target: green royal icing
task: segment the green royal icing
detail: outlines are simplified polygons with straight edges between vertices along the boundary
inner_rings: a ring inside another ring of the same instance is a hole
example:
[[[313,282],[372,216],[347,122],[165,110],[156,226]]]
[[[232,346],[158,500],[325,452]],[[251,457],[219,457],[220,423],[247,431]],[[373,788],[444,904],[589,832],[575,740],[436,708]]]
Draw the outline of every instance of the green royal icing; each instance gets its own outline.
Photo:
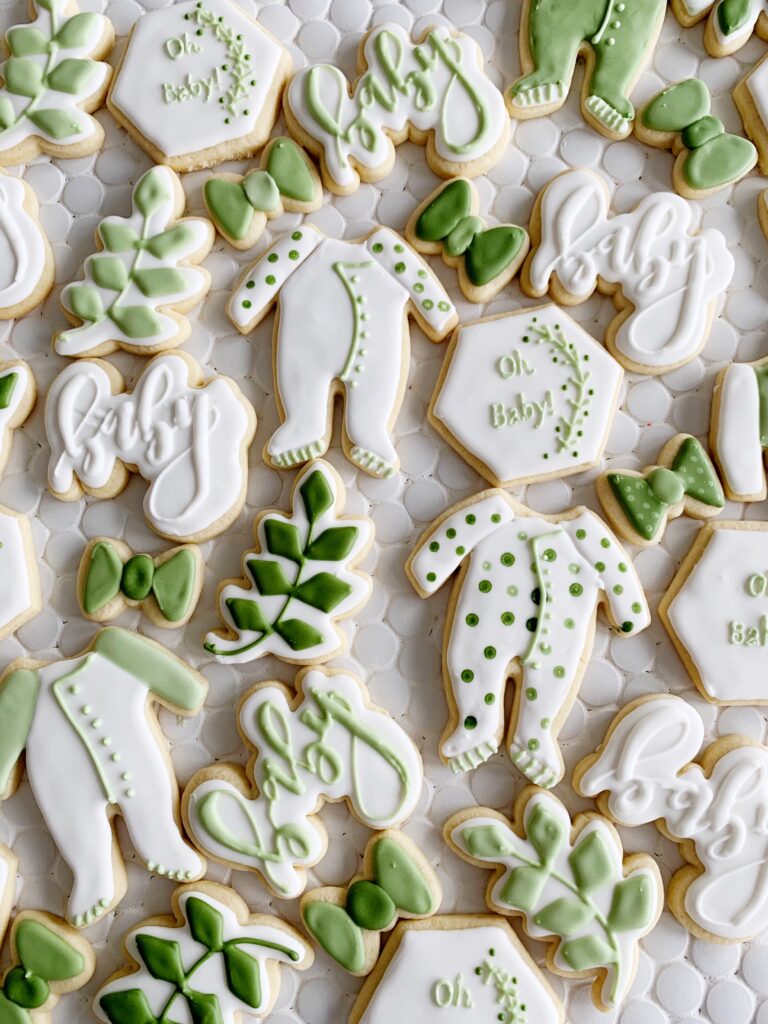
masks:
[[[391,839],[383,838],[375,844],[373,858],[375,879],[391,898],[396,907],[400,910],[415,915],[424,915],[432,912],[433,896],[421,873],[403,848]]]
[[[346,970],[353,974],[362,970],[365,963],[365,953],[362,933],[344,909],[334,904],[318,901],[308,904],[303,911],[304,922],[311,934],[324,950]]]
[[[157,567],[152,558],[145,554],[134,555],[124,564],[114,548],[108,541],[101,541],[93,546],[85,576],[82,601],[86,614],[95,614],[121,592],[130,600],[140,602],[153,595],[162,614],[169,622],[179,621],[187,614],[197,582],[198,564],[193,552],[187,548],[182,548]]]
[[[153,694],[184,710],[195,710],[205,698],[205,688],[194,673],[160,647],[150,643],[146,639],[116,627],[107,627],[98,632],[92,649],[142,681]]]
[[[112,545],[100,541],[92,548],[83,590],[83,607],[86,614],[93,614],[112,600],[119,590],[123,567],[123,563]]]
[[[6,409],[10,404],[14,390],[18,381],[18,375],[15,371],[0,377],[0,409]]]
[[[758,392],[759,408],[759,419],[760,441],[761,447],[768,448],[768,365],[755,368],[755,372]]]
[[[40,684],[37,672],[30,669],[16,669],[7,676],[0,687],[0,796],[5,795],[9,787],[13,770],[25,747],[34,716]]]
[[[719,26],[724,35],[729,35],[741,28],[748,20],[751,13],[753,0],[720,0],[717,9],[717,17]]]
[[[145,599],[151,591],[154,568],[153,560],[147,554],[139,554],[133,556],[126,562],[122,572],[121,589],[126,596],[132,600],[140,601]]]
[[[347,895],[346,910],[352,920],[360,927],[368,930],[377,931],[383,930],[393,923],[397,910],[395,903],[384,887],[379,884],[365,880],[353,884],[349,889]]]
[[[63,938],[40,922],[32,918],[25,918],[18,922],[14,929],[14,941],[19,965],[13,967],[6,975],[0,995],[0,1023],[5,1024],[31,1024],[32,1018],[28,1012],[43,1007],[50,995],[50,982],[62,982],[74,979],[85,970],[86,964],[83,955]]]

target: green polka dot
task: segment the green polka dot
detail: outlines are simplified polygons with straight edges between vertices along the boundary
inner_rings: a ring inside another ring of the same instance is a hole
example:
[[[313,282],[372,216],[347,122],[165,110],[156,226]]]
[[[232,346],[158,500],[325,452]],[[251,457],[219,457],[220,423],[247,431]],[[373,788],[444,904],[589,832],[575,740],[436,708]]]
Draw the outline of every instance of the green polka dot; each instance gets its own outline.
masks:
[[[514,625],[515,617],[513,613],[508,611],[501,614],[501,621],[503,625],[507,626]]]
[[[414,291],[418,294],[422,294],[424,290],[424,286],[421,282],[416,282],[413,286]]]
[[[633,630],[634,626],[632,622],[626,621],[621,625],[622,632],[629,633]]]
[[[244,300],[242,303],[242,307],[246,309],[250,309],[252,305],[251,301],[249,300]]]
[[[403,273],[406,269],[406,265],[403,261],[398,261],[394,266],[394,270],[399,274]]]
[[[521,531],[517,533],[517,538],[522,541],[526,541],[528,538],[527,532]]]
[[[565,677],[565,668],[562,666],[556,666],[553,671],[555,678],[561,679]]]
[[[621,595],[623,592],[624,587],[618,584],[617,584],[611,589],[613,589],[613,593],[617,595]]]
[[[638,602],[634,602],[631,607],[633,612],[636,614],[640,613],[642,609],[641,604]]]
[[[291,236],[292,240],[296,241],[301,240],[303,236],[302,232],[297,230],[293,232]]]
[[[508,586],[506,591],[509,596],[514,597],[518,596],[518,587],[513,585]]]
[[[551,645],[542,642],[539,646],[542,653],[548,655],[552,650]]]
[[[538,619],[534,617],[530,618],[526,621],[526,629],[530,632],[535,632],[537,628]]]
[[[438,301],[438,310],[445,312],[450,309],[450,304],[444,300]]]
[[[461,672],[461,678],[463,682],[468,683],[472,682],[474,678],[474,671],[466,669]]]
[[[546,717],[541,720],[540,725],[542,729],[546,730],[550,727],[551,721],[549,718]]]
[[[272,286],[276,283],[276,279],[275,276],[270,274],[266,276],[265,281],[268,285]]]
[[[477,725],[477,719],[473,716],[470,715],[465,718],[464,723],[464,727],[468,730],[473,730]]]
[[[489,593],[492,589],[492,583],[488,580],[481,580],[477,588],[483,593]]]
[[[500,561],[503,566],[507,567],[511,567],[515,562],[515,558],[513,554],[509,552],[505,552],[501,557]]]
[[[482,564],[482,568],[486,571],[490,571],[492,567],[492,563],[488,560],[484,560]]]
[[[568,567],[569,571],[574,575],[577,575],[580,571],[579,565],[575,563],[571,563]]]
[[[483,653],[486,660],[491,660],[495,659],[497,653],[495,647],[490,645],[485,647]]]
[[[602,538],[600,543],[602,548],[606,549],[610,547],[610,540],[607,538]]]
[[[495,524],[499,523],[501,521],[501,517],[499,513],[494,513],[491,517],[491,522]]]
[[[433,572],[428,572],[426,578],[428,582],[434,582],[436,579],[436,574]]]
[[[276,253],[271,253],[268,257],[268,262],[273,263],[277,262],[279,258],[278,254]]]
[[[439,551],[440,547],[439,543],[436,541],[430,542],[429,549],[431,552],[435,552]]]
[[[531,599],[534,604],[538,606],[541,600],[541,592],[540,588],[535,588],[531,593]]]
[[[625,573],[628,571],[628,566],[624,563],[622,562],[618,564],[618,569],[620,572]]]
[[[545,561],[550,562],[555,561],[557,556],[555,550],[550,548],[544,551],[542,556]]]
[[[606,567],[604,562],[600,561],[599,561],[595,563],[595,569],[599,572],[604,572]]]
[[[448,539],[452,539],[456,537],[456,532],[455,528],[448,528],[446,532],[446,537],[447,535]]]
[[[536,700],[538,695],[537,690],[532,687],[528,687],[525,692],[526,698],[531,701]]]
[[[477,626],[479,622],[479,618],[477,614],[471,613],[466,616],[465,621],[468,626],[473,627]]]
[[[469,525],[474,525],[476,522],[476,516],[470,512],[465,518],[465,522]]]
[[[460,545],[456,547],[455,551],[456,555],[460,556],[464,555],[466,550],[465,547]]]
[[[576,532],[576,538],[582,540],[586,538],[586,531],[583,529],[578,529]]]
[[[492,705],[495,701],[495,695],[491,693],[487,693],[484,697],[484,703],[487,705]]]
[[[427,271],[423,269],[419,269],[417,273],[417,276],[421,278],[425,278],[429,275],[427,275]]]
[[[381,253],[383,250],[383,245],[380,243],[375,243],[372,247],[372,251],[375,253]]]
[[[571,618],[566,618],[564,624],[567,629],[571,629],[575,628],[575,621]]]
[[[538,740],[534,738],[534,739],[529,740],[527,745],[529,750],[534,751],[538,750],[540,745]]]
[[[395,244],[393,248],[395,253],[399,254],[404,252],[404,247],[402,244],[398,243],[396,244]]]
[[[581,584],[577,583],[574,583],[569,586],[569,593],[573,596],[579,597],[583,592],[583,588]]]
[[[299,257],[299,253],[297,250],[293,249],[288,252],[289,259],[294,261],[298,259]]]
[[[434,306],[434,302],[430,299],[424,299],[422,302],[422,306],[424,310],[431,311]]]
[[[248,289],[253,289],[255,286],[255,281],[251,280],[247,282],[246,287]]]

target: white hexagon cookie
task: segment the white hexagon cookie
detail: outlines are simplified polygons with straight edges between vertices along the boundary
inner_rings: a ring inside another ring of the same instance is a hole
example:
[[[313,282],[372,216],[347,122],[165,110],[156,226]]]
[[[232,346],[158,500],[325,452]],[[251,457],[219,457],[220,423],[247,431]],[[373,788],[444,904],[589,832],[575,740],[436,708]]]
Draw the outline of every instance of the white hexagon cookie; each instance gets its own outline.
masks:
[[[488,481],[497,486],[517,485],[536,479],[563,477],[595,466],[601,458],[620,394],[624,370],[610,354],[555,304],[547,304],[462,324],[455,332],[428,412],[434,426]]]

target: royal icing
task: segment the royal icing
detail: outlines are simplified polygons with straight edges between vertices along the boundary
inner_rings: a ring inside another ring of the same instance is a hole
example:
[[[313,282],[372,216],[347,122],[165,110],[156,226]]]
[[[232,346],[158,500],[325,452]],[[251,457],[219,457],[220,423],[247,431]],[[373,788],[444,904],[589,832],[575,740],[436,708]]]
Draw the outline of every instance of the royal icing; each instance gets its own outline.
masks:
[[[36,615],[41,608],[41,590],[31,531],[26,517],[0,505],[0,577],[6,581],[0,599],[0,639],[7,637]]]
[[[14,431],[25,422],[34,407],[37,391],[35,380],[28,365],[19,359],[8,362],[0,362],[0,474],[4,470],[11,452]]]
[[[66,313],[78,326],[55,336],[55,351],[64,356],[103,355],[120,348],[139,354],[152,354],[181,344],[190,334],[190,323],[179,311],[189,309],[207,293],[211,278],[205,269],[189,265],[200,262],[210,250],[214,235],[210,222],[201,218],[178,219],[184,207],[184,196],[178,177],[168,167],[154,167],[139,179],[133,193],[133,212],[130,218],[108,217],[101,222],[96,235],[100,251],[85,260],[83,280],[66,285],[60,298]]]
[[[37,210],[36,199],[31,205],[28,188],[22,180],[0,173],[0,319],[12,319],[25,309],[29,300],[42,287],[47,292],[47,268],[52,258],[49,244],[41,226],[29,209]]]
[[[525,309],[461,325],[452,342],[430,408],[430,417],[449,442],[460,449],[490,482],[499,486],[514,486],[533,478],[560,477],[592,467],[600,461],[619,398],[623,375],[622,367],[559,307],[549,305],[533,309]]]
[[[539,198],[540,237],[528,259],[522,284],[534,296],[543,296],[551,286],[568,294],[570,302],[585,302],[597,288],[614,294],[622,309],[608,331],[608,347],[627,369],[661,374],[690,361],[700,352],[707,339],[715,306],[726,290],[734,271],[734,261],[722,232],[712,228],[692,233],[692,207],[681,197],[669,192],[647,195],[631,213],[609,216],[609,197],[601,177],[588,170],[565,171],[546,186]],[[624,305],[632,304],[628,315]]]
[[[409,358],[409,337],[405,315],[411,314],[433,340],[441,340],[457,323],[457,313],[446,291],[426,264],[400,236],[385,228],[376,228],[368,237],[351,241],[330,239],[308,224],[282,237],[247,271],[227,306],[228,315],[241,334],[249,333],[277,301],[280,306],[275,328],[275,373],[282,424],[265,445],[265,459],[283,469],[326,453],[331,439],[333,397],[339,391],[345,399],[344,448],[350,460],[372,475],[386,477],[396,473],[399,463],[390,432],[402,400]]]
[[[0,843],[0,946],[2,945],[6,932],[8,923],[13,906],[16,886],[16,876],[18,864],[17,858],[9,848]]]
[[[710,428],[712,452],[721,474],[726,493],[731,500],[744,501],[762,500],[765,495],[766,483],[763,454],[768,445],[768,361],[763,360],[753,364],[732,363],[721,372],[716,381]]]
[[[654,927],[663,906],[663,884],[654,860],[644,855],[633,855],[630,863],[625,862],[619,835],[606,820],[595,815],[575,820],[572,835],[569,812],[553,795],[531,788],[523,793],[524,808],[518,828],[496,811],[474,807],[454,815],[445,825],[445,836],[458,853],[472,863],[496,869],[486,897],[492,911],[523,916],[526,933],[534,939],[553,939],[555,947],[551,963],[562,974],[598,971],[593,990],[597,1005],[608,1010],[622,1003],[634,978],[640,939]]]
[[[452,717],[440,743],[440,756],[456,771],[466,771],[489,759],[500,745],[504,724],[504,694],[510,675],[516,678],[517,698],[507,740],[510,757],[522,772],[542,786],[551,787],[563,778],[563,764],[556,738],[573,702],[592,647],[596,604],[603,601],[612,625],[623,635],[638,633],[650,623],[650,614],[642,589],[626,552],[597,516],[580,507],[558,517],[540,517],[510,498],[505,491],[490,489],[444,514],[421,536],[405,568],[420,595],[431,596],[461,568],[454,592],[444,656],[446,687]]]
[[[345,799],[362,823],[375,830],[397,825],[411,814],[421,793],[423,770],[419,752],[400,726],[383,711],[369,704],[362,684],[351,675],[312,670],[298,676],[295,699],[278,683],[258,684],[243,700],[239,710],[240,734],[255,753],[249,764],[249,779],[232,766],[216,765],[195,775],[184,793],[185,822],[194,841],[215,859],[257,872],[276,895],[287,899],[300,895],[306,885],[306,869],[322,859],[328,840],[316,814],[323,801]]]
[[[414,43],[401,25],[387,22],[370,31],[362,44],[360,61],[365,70],[352,87],[340,69],[325,63],[298,70],[286,93],[287,115],[322,158],[324,176],[331,191],[347,192],[358,188],[361,172],[366,181],[375,181],[389,173],[395,145],[409,137],[423,142],[428,135],[427,159],[434,172],[449,178],[454,172],[473,177],[492,167],[503,156],[509,136],[509,123],[501,93],[486,75],[481,50],[471,36],[452,32],[445,26],[431,28],[419,43]]]
[[[354,569],[373,541],[373,524],[368,518],[339,515],[345,504],[345,492],[340,479],[328,464],[316,459],[298,475],[293,492],[291,515],[271,510],[259,516],[255,529],[257,549],[245,552],[242,559],[243,579],[220,584],[218,595],[219,609],[227,628],[225,634],[209,633],[204,646],[221,662],[242,663],[270,654],[290,663],[327,661],[346,647],[346,637],[336,624],[367,602],[371,591],[370,576]]]
[[[159,727],[149,706],[155,701],[186,717],[200,710],[208,688],[205,680],[158,644],[127,631],[112,627],[101,630],[87,650],[79,655],[33,668],[9,666],[0,687],[0,796],[10,795],[18,781],[17,761],[24,750],[28,781],[55,843],[75,878],[68,906],[68,919],[80,928],[95,921],[120,901],[126,886],[125,869],[116,847],[112,816],[121,814],[137,854],[152,872],[172,878],[191,879],[202,876],[206,864],[182,838],[177,821],[178,793],[167,753],[158,743]]]
[[[723,56],[736,52],[749,41],[754,31],[761,38],[766,38],[765,23],[768,7],[765,0],[704,0],[676,0],[672,7],[683,25],[694,24],[709,15],[704,37],[705,47],[714,56]]]
[[[150,482],[144,501],[144,511],[149,523],[159,534],[173,540],[193,540],[220,532],[235,518],[244,503],[246,480],[245,453],[255,430],[255,414],[233,380],[220,376],[199,384],[203,374],[192,358],[177,352],[157,356],[147,364],[132,393],[113,394],[116,373],[103,362],[82,360],[63,369],[49,389],[45,413],[46,431],[51,450],[48,475],[50,488],[57,497],[68,499],[85,491],[116,493],[127,483],[126,463]]]

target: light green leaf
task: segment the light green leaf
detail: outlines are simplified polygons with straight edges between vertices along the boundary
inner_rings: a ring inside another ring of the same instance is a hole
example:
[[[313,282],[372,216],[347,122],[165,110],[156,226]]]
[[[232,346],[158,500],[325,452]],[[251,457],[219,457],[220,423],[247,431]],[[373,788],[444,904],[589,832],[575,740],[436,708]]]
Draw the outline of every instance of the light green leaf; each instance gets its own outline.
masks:
[[[262,996],[259,967],[259,963],[245,951],[235,946],[228,946],[224,953],[225,968],[228,988],[233,995],[246,1005],[253,1008],[260,1008]]]
[[[81,953],[50,929],[34,919],[26,919],[17,927],[15,935],[16,948],[20,962],[24,969],[47,981],[59,981],[68,980],[77,976],[85,969],[85,961]]]
[[[204,900],[195,896],[190,896],[184,906],[192,937],[212,951],[219,951],[223,944],[223,916],[219,911]]]
[[[275,624],[275,630],[293,651],[300,651],[309,649],[323,643],[324,639],[323,634],[309,624],[297,619],[290,619]]]
[[[48,39],[39,29],[29,26],[18,26],[10,29],[7,36],[8,44],[11,54],[18,57],[43,54],[48,53]]]
[[[66,288],[63,293],[63,301],[67,309],[84,321],[95,322],[101,319],[104,311],[99,293],[93,288],[83,285],[74,285]]]
[[[128,281],[128,275],[124,263],[118,257],[92,257],[88,265],[94,281],[98,286],[115,291],[120,291]]]
[[[0,129],[4,129],[9,127],[15,122],[16,117],[13,105],[7,97],[0,97]]]
[[[300,202],[309,202],[314,198],[316,186],[307,164],[298,145],[286,136],[276,140],[269,150],[267,169],[282,195]]]
[[[313,560],[340,561],[347,557],[354,546],[358,535],[358,527],[350,526],[334,527],[326,530],[317,538],[311,542],[306,551],[306,557]]]
[[[110,317],[128,339],[145,339],[157,336],[162,333],[162,323],[156,313],[148,307],[142,306],[119,306],[110,310]]]
[[[99,235],[106,249],[111,252],[119,253],[131,250],[140,238],[133,228],[127,225],[104,219],[99,226]]]
[[[20,57],[13,57],[6,62],[3,69],[3,73],[5,80],[5,87],[9,93],[30,98],[35,97],[41,88],[43,76],[43,67],[32,59]]]
[[[70,94],[79,94],[85,90],[89,80],[93,77],[97,67],[93,61],[82,59],[65,59],[48,74],[47,83],[54,90]]]
[[[572,971],[588,970],[592,968],[608,966],[616,961],[616,953],[599,935],[588,935],[564,942],[560,947],[559,954]]]
[[[56,140],[65,139],[80,134],[82,129],[80,123],[70,114],[64,110],[52,108],[39,110],[27,114],[28,119],[45,134]]]
[[[150,298],[157,298],[185,291],[186,287],[186,279],[179,269],[161,267],[135,271],[132,276],[133,280],[144,295]]]
[[[514,846],[509,837],[509,830],[500,825],[492,824],[465,828],[459,834],[466,850],[471,856],[484,860],[498,860],[514,853]]]
[[[243,190],[251,206],[257,211],[268,212],[276,209],[280,203],[280,195],[277,187],[273,179],[265,170],[255,170],[246,175],[242,183]]]
[[[546,906],[534,916],[533,921],[537,926],[554,935],[568,936],[583,929],[594,917],[593,909],[578,899],[564,897],[554,901]]]
[[[334,493],[323,472],[316,469],[301,485],[300,492],[309,524],[313,524],[323,513],[333,506],[335,498]]]
[[[170,201],[172,197],[168,189],[165,176],[160,168],[153,168],[140,179],[135,189],[133,197],[135,206],[145,218],[149,218],[163,204]]]
[[[508,906],[526,911],[532,911],[538,902],[549,875],[548,870],[540,867],[522,866],[512,870],[506,882],[499,893],[500,902]]]
[[[148,241],[146,247],[148,252],[159,259],[176,259],[183,255],[186,255],[195,240],[195,230],[190,224],[180,223],[172,228],[157,235]]]
[[[241,631],[254,631],[263,633],[269,629],[269,625],[263,615],[257,602],[250,600],[238,598],[230,598],[226,600],[226,605],[230,612],[236,628]]]
[[[536,850],[543,864],[550,864],[563,845],[566,839],[566,825],[550,810],[545,801],[539,801],[527,818],[525,826],[527,837]]]
[[[331,574],[323,572],[300,584],[295,592],[295,597],[310,606],[324,612],[329,613],[348,597],[352,590],[351,585]]]
[[[55,42],[63,49],[73,49],[88,46],[93,49],[99,37],[101,25],[101,20],[98,15],[91,13],[78,13],[67,20],[54,38]]]
[[[598,831],[592,831],[587,837],[574,848],[568,858],[569,863],[577,886],[582,893],[586,894],[599,888],[611,880],[614,873],[614,868],[604,841]]]
[[[28,1011],[14,1004],[4,993],[0,991],[0,1024],[30,1024],[30,1017]]]
[[[156,979],[169,982],[176,985],[181,985],[186,983],[184,968],[182,963],[179,943],[175,940],[164,939],[150,934],[141,933],[136,936],[136,943],[137,949],[149,972]]]
[[[353,973],[361,971],[365,964],[365,946],[360,928],[351,919],[343,908],[335,904],[319,900],[306,904],[302,909],[302,918],[308,931],[322,949],[346,970]]]
[[[650,879],[647,875],[639,874],[619,882],[614,889],[608,919],[609,926],[616,932],[634,931],[645,928],[651,919],[656,901],[656,895]]]
[[[264,532],[268,551],[272,554],[287,558],[297,563],[301,563],[303,559],[300,535],[296,526],[277,519],[267,519],[264,524]]]
[[[281,566],[277,562],[270,560],[253,558],[247,563],[249,571],[260,593],[264,596],[288,595],[291,591],[292,587],[285,575]]]

